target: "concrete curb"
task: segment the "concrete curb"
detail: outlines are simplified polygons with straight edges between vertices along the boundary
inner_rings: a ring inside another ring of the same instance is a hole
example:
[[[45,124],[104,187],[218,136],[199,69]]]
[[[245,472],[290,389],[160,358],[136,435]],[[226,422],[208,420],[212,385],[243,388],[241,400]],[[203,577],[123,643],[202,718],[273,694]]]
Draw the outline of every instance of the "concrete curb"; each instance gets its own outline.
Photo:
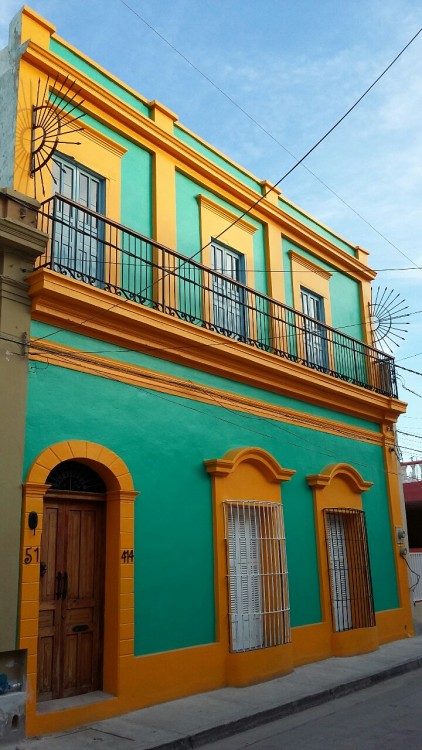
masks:
[[[257,727],[320,705],[372,686],[389,679],[422,668],[422,656],[397,665],[389,667],[373,674],[314,693],[307,695],[293,701],[243,717],[202,731],[161,744],[149,746],[148,750],[191,750]]]

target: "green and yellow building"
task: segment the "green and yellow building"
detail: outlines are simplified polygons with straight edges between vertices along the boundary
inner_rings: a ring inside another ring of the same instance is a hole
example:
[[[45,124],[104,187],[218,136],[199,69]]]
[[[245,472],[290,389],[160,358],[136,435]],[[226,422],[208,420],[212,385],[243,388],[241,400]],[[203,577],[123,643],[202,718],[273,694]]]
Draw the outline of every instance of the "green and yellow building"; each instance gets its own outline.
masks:
[[[2,319],[2,351],[13,351],[0,365],[15,387],[3,388],[4,409],[21,415],[1,429],[6,527],[0,555],[10,569],[0,594],[10,607],[1,648],[25,656],[24,693],[27,735],[70,727],[181,696],[228,685],[241,686],[288,673],[298,665],[336,655],[363,653],[413,633],[406,566],[402,557],[402,520],[393,427],[406,406],[398,399],[393,359],[374,348],[367,309],[374,272],[368,267],[366,251],[349,243],[184,127],[175,114],[157,101],[148,101],[59,37],[51,24],[26,7],[12,22],[9,49],[0,56],[0,75],[8,104],[0,109],[1,185],[0,249],[16,272],[23,320]],[[6,457],[19,444],[23,456],[18,467]]]

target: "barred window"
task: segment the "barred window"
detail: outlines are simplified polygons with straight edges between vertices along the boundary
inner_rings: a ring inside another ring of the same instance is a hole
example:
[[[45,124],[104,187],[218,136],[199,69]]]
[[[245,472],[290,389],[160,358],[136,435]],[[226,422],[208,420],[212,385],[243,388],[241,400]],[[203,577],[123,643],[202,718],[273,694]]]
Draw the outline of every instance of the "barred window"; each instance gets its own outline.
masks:
[[[324,509],[327,550],[331,589],[332,614],[334,628],[338,632],[352,629],[375,626],[375,619],[365,520],[364,511],[349,509]]]
[[[281,504],[263,501],[246,501],[225,501],[223,505],[227,551],[227,574],[229,598],[229,615],[231,651],[238,652],[290,643],[290,613],[288,593],[288,583],[284,528]]]

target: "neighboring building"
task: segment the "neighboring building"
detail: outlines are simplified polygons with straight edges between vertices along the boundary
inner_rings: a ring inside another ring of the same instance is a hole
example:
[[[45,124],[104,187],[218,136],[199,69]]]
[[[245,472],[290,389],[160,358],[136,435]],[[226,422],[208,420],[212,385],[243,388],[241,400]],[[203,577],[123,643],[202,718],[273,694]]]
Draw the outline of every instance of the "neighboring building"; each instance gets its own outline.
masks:
[[[402,524],[393,425],[406,406],[398,400],[393,359],[373,348],[368,318],[371,279],[365,251],[348,243],[183,127],[165,106],[142,98],[56,35],[54,27],[26,7],[12,24],[9,49],[0,58],[2,85],[8,105],[0,108],[0,184],[43,200],[38,216],[39,253],[47,233],[50,242],[28,278],[32,314],[23,466],[22,549],[18,550],[20,487],[13,482],[11,527],[0,554],[11,570],[6,595],[15,607],[19,583],[16,643],[12,610],[5,650],[26,654],[26,728],[31,735],[68,727],[177,697],[226,685],[239,686],[285,674],[300,664],[332,656],[362,653],[413,633],[407,574],[396,538]],[[3,426],[2,451],[13,450],[13,424]],[[24,404],[24,381],[8,407]],[[77,137],[65,133],[82,124]]]
[[[408,545],[410,550],[422,550],[422,461],[414,460],[401,463],[403,482],[403,491],[405,503],[408,532]]]
[[[401,466],[406,517],[408,540],[405,541],[409,549],[410,580],[413,602],[416,603],[422,601],[422,461],[418,460],[410,460],[412,461],[402,462]]]

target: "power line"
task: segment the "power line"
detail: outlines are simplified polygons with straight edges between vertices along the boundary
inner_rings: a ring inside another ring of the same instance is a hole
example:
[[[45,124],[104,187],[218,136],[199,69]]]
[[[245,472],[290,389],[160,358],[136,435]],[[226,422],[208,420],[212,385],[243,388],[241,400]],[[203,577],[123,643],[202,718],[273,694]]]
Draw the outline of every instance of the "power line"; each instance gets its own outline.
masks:
[[[417,356],[422,356],[422,352],[414,354],[398,359],[397,361],[404,361],[410,358],[419,357]]]
[[[422,27],[382,72],[354,103],[314,145],[273,185],[267,190],[244,211],[213,239],[217,240],[221,237],[260,204],[264,198],[286,179],[298,166],[302,164],[305,160],[343,121],[358,105],[395,63],[418,36],[422,31]],[[168,44],[172,47],[174,47],[163,37],[135,11],[124,0],[120,0],[126,7],[136,15]],[[211,244],[211,240],[200,248],[192,257],[185,262],[192,260]],[[105,312],[107,312],[121,305],[125,301],[119,301],[109,307]],[[168,273],[154,281],[152,285],[155,285],[164,279]],[[403,253],[401,254],[418,268],[412,259]],[[188,59],[174,48],[176,52],[182,56],[193,67],[195,67]],[[41,338],[47,338],[55,334],[52,332]],[[81,326],[91,318],[87,318],[79,324]],[[141,290],[141,294],[150,287]],[[57,328],[57,333],[61,330]]]
[[[300,159],[258,121],[233,98],[217,84],[162,34],[137,11],[124,0],[119,1],[169,47],[235,107],[297,162],[296,167],[300,164],[321,184],[383,239],[413,264],[411,271],[415,267],[422,271],[419,266],[364,217],[305,164],[301,164],[304,160],[326,136],[319,141],[313,149]],[[340,119],[327,135],[344,119],[393,65],[421,32],[421,28],[384,71],[364,93],[351,109]],[[264,197],[282,181],[282,179],[262,196]],[[293,171],[292,169],[285,177]]]
[[[413,370],[413,369],[408,368],[395,364],[396,368],[399,369],[406,371],[413,374],[420,375],[422,376],[422,372]],[[418,355],[413,355],[416,356]]]
[[[422,439],[422,435],[417,435],[413,433],[411,433],[405,432],[401,430],[397,430],[397,433],[410,437],[416,438],[418,439]]]

